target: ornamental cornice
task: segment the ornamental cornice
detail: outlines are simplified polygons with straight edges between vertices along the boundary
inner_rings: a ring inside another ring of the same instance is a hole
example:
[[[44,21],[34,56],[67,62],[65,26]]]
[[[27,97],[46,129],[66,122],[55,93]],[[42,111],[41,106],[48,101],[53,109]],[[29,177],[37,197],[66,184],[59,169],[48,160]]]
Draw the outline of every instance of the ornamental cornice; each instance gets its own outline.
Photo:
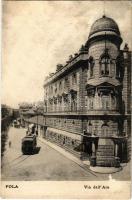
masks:
[[[74,59],[69,62],[62,68],[60,70],[53,74],[54,75],[46,79],[44,83],[44,87],[49,84],[53,81],[55,80],[66,72],[69,72],[67,71],[71,70],[71,68],[77,65],[77,63],[85,61],[85,62],[88,61],[88,52],[82,52],[79,54]]]

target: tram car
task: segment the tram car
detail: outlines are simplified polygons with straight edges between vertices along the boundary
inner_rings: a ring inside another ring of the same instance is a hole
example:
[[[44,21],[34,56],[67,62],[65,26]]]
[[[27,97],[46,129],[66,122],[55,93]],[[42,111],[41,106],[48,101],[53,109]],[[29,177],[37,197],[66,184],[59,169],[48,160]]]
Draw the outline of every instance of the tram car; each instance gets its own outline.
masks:
[[[22,153],[26,155],[27,154],[33,154],[36,147],[37,143],[36,135],[29,135],[25,136],[22,140],[22,148],[21,146]]]
[[[20,128],[20,122],[16,120],[13,121],[13,126],[16,128]]]

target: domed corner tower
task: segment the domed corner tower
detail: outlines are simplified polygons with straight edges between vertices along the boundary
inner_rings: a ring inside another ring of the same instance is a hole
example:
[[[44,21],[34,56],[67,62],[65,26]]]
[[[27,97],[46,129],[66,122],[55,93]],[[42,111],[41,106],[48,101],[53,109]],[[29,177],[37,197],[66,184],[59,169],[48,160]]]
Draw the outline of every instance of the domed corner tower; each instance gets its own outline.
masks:
[[[92,25],[87,43],[88,49],[88,68],[86,89],[87,91],[87,100],[88,118],[87,131],[91,138],[92,144],[91,170],[102,172],[103,167],[110,172],[116,171],[120,169],[120,163],[123,158],[122,153],[124,150],[123,120],[122,116],[123,112],[122,93],[123,67],[121,62],[122,58],[120,47],[122,40],[118,26],[116,22],[112,19],[108,17],[104,16],[96,21]]]

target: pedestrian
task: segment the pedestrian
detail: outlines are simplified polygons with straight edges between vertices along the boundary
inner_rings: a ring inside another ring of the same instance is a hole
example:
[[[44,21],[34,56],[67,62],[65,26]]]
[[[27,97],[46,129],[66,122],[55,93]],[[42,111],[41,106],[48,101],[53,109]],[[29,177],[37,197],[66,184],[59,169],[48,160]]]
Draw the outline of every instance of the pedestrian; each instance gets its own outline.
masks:
[[[35,127],[36,129],[35,123],[32,127],[32,129],[31,133],[34,134],[35,134]]]
[[[38,130],[36,130],[36,136],[38,136]]]
[[[11,148],[11,141],[9,141],[9,148]]]
[[[27,136],[29,132],[29,131],[27,129],[26,134]]]

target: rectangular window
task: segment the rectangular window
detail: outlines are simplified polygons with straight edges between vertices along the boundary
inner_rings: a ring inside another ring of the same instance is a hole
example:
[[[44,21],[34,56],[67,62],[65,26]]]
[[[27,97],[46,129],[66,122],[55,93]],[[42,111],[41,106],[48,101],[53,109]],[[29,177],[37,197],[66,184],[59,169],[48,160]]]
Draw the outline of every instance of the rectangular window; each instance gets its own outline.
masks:
[[[85,106],[87,109],[87,102],[88,104],[87,96],[85,96]]]
[[[109,96],[102,96],[102,108],[105,110],[109,109],[109,102],[110,104],[109,100]]]
[[[77,82],[77,77],[75,72],[72,76],[72,84],[76,84]]]
[[[93,104],[93,97],[90,97],[89,100],[89,107],[92,111],[94,105]]]
[[[62,88],[62,82],[60,80],[59,85],[59,89],[61,92]]]
[[[55,85],[55,94],[57,91],[57,82]]]
[[[89,129],[88,127],[89,131],[89,133],[93,134],[92,133],[92,129],[93,129],[92,125],[89,125]]]
[[[68,86],[68,78],[67,76],[64,80],[64,88],[67,88]]]
[[[77,111],[77,94],[74,94],[71,99],[71,111]]]
[[[90,71],[90,77],[93,77],[93,66],[91,66]]]

